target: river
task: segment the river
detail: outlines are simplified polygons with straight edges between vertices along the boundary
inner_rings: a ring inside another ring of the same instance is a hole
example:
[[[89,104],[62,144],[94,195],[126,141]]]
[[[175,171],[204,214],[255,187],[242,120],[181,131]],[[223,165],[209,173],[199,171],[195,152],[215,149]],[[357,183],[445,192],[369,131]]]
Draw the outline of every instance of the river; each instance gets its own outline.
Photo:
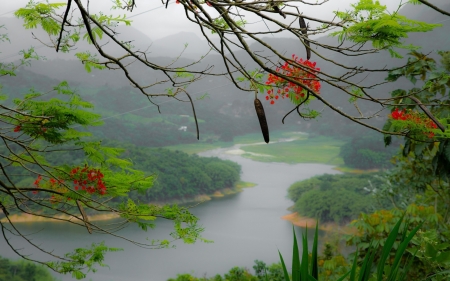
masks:
[[[256,258],[269,264],[279,261],[277,250],[280,250],[290,265],[292,244],[292,223],[279,219],[290,212],[286,209],[293,204],[286,196],[288,187],[294,182],[324,173],[333,174],[340,173],[331,166],[320,164],[293,164],[257,162],[237,155],[227,154],[226,151],[238,149],[238,146],[232,148],[222,148],[200,153],[205,157],[215,156],[239,163],[242,167],[242,181],[257,183],[256,187],[245,189],[240,193],[206,202],[192,209],[192,212],[200,218],[200,223],[205,229],[203,237],[213,240],[212,244],[198,243],[189,246],[178,242],[176,249],[162,249],[154,250],[144,249],[122,240],[103,235],[89,235],[86,229],[62,223],[21,223],[20,228],[31,235],[32,240],[45,248],[54,249],[56,253],[62,254],[78,247],[88,246],[92,241],[106,241],[107,246],[124,248],[123,252],[107,253],[105,262],[110,268],[102,268],[96,273],[89,273],[86,280],[99,281],[164,281],[181,273],[190,273],[199,277],[225,273],[234,266],[244,266],[251,269]],[[136,227],[128,227],[120,231],[120,234],[137,241],[167,238],[172,226],[171,222],[161,221],[155,229],[144,232]],[[9,258],[17,258],[4,241],[0,239],[0,255]],[[31,258],[44,258],[44,254],[31,250],[23,244],[25,248],[21,253],[32,254]],[[16,246],[21,246],[21,239],[12,239]],[[67,275],[58,277],[64,281],[73,279]],[[301,233],[301,229],[296,227],[296,232]]]

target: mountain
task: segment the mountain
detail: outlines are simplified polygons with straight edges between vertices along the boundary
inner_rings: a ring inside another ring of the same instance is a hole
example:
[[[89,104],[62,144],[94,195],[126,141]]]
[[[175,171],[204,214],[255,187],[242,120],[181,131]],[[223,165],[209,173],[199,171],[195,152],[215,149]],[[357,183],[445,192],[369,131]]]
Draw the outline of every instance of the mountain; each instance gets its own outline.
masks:
[[[176,67],[192,63],[207,52],[208,48],[206,41],[191,33],[183,32],[153,41],[149,38],[132,27],[126,27],[118,26],[118,37],[125,41],[132,40],[137,49],[143,50],[149,46],[149,60],[153,63],[161,65],[171,65]],[[76,63],[53,56],[54,60],[50,60],[33,63],[29,70],[61,80],[67,80],[79,82],[84,86],[95,87],[108,87],[114,89],[121,89],[130,85],[121,70],[95,70],[90,73],[83,72],[81,63]],[[223,104],[222,108],[217,109],[218,114],[241,115],[253,116],[253,93],[239,90],[224,77],[210,76],[196,82],[187,88],[188,92],[199,96],[209,92],[211,99]],[[344,74],[346,70],[326,60],[344,63],[349,66],[363,66],[373,68],[387,68],[397,66],[405,63],[406,59],[392,59],[387,52],[362,56],[348,56],[329,50],[319,45],[329,45],[336,46],[338,43],[336,38],[325,36],[317,40],[319,44],[312,46],[323,58],[313,54],[312,60],[322,69],[336,77]],[[444,26],[431,32],[411,34],[406,43],[413,43],[421,46],[424,53],[441,49],[448,49],[450,38],[447,33],[450,28],[450,18],[443,15],[423,5],[416,6],[408,5],[400,10],[400,14],[416,19],[432,23],[441,22]],[[322,110],[324,106],[318,102],[313,102],[312,107],[321,111],[323,116],[319,121],[305,121],[294,115],[286,120],[289,123],[303,122],[315,126],[326,124],[330,126],[327,130],[336,131],[343,123],[350,124],[348,120],[327,109]],[[298,39],[265,37],[263,41],[289,58],[292,53],[305,58],[305,48]],[[336,88],[324,83],[320,94],[335,105],[343,108],[353,114],[357,114],[356,108],[348,101],[348,97]],[[135,80],[142,83],[153,83],[161,79],[168,79],[163,74],[139,63],[133,63],[129,69],[130,73]],[[271,129],[275,126],[281,126],[281,117],[293,107],[289,102],[279,103],[274,107],[263,101]],[[198,70],[213,66],[212,73],[220,73],[226,71],[222,57],[216,54],[212,53],[192,68]],[[380,85],[368,92],[376,97],[387,97],[392,90],[399,88],[409,89],[412,85],[407,81],[400,80],[396,83]],[[377,72],[369,75],[361,74],[354,77],[352,81],[361,85],[369,85],[383,82],[387,72]],[[257,69],[257,64],[242,50],[234,53],[240,63],[248,69]],[[250,46],[252,53],[257,55],[265,62],[264,56],[268,54],[266,46],[253,42]],[[170,82],[152,87],[152,93],[160,93],[170,86]],[[445,0],[431,2],[446,10],[450,10],[450,4]],[[364,113],[374,109],[373,104],[361,102],[360,107]],[[187,49],[175,63],[173,58],[181,52],[185,43],[189,43]],[[167,107],[172,113],[177,110],[175,106],[161,106],[164,113]],[[212,101],[207,99],[196,103],[206,106]],[[13,32],[16,39],[25,34]],[[165,102],[164,98],[155,100],[159,102]],[[141,106],[143,99],[134,106]],[[383,119],[373,121],[379,124]],[[230,105],[237,110],[230,110]],[[28,44],[24,38],[23,45]],[[388,114],[384,110],[383,115]]]

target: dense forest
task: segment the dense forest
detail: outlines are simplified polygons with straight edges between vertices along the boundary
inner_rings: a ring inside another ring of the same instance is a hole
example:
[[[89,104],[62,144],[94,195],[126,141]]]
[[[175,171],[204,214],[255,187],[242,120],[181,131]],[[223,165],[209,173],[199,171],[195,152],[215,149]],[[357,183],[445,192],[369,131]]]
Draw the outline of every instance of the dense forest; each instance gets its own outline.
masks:
[[[22,260],[14,261],[4,258],[0,257],[0,280],[3,281],[55,281],[57,280],[50,274],[49,269],[31,262],[26,261]]]
[[[360,213],[364,213],[372,211],[378,203],[372,194],[373,190],[383,182],[373,174],[363,174],[359,175],[347,174],[342,175],[327,175],[317,176],[307,180],[295,183],[288,188],[288,197],[295,202],[293,210],[304,216],[316,218],[321,222],[335,222],[341,224],[345,224],[357,218]]]

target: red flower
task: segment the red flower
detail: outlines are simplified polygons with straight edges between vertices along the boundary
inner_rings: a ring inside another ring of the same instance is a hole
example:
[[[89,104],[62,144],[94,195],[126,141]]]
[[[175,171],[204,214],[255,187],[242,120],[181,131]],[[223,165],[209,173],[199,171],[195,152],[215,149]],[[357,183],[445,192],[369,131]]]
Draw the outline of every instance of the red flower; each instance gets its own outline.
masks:
[[[176,4],[180,4],[180,1],[178,0],[176,0]],[[167,1],[168,1],[169,0],[167,0]]]
[[[39,186],[40,181],[42,180],[42,176],[40,174],[37,179],[34,181],[34,185]]]
[[[212,6],[212,4],[208,1],[206,1],[206,3],[208,6]]]
[[[19,125],[14,128],[14,132],[18,132],[21,131],[21,126]]]
[[[266,92],[270,95],[271,103],[273,98],[277,99],[281,96],[282,98],[289,97],[288,93],[294,92],[298,100],[299,96],[305,97],[307,91],[300,86],[299,86],[294,82],[286,80],[279,76],[287,76],[310,89],[316,93],[319,93],[321,86],[320,82],[317,77],[317,73],[321,70],[315,67],[317,63],[302,59],[293,54],[292,56],[292,60],[286,61],[283,65],[276,67],[275,72],[279,73],[280,75],[270,73],[265,84],[278,88],[279,89],[275,92],[271,89]]]
[[[273,100],[271,100],[270,104],[274,104],[276,102]]]
[[[395,109],[392,113],[392,115],[391,113],[393,119],[398,120],[406,120],[407,118],[408,117],[404,115],[405,112],[401,110]]]

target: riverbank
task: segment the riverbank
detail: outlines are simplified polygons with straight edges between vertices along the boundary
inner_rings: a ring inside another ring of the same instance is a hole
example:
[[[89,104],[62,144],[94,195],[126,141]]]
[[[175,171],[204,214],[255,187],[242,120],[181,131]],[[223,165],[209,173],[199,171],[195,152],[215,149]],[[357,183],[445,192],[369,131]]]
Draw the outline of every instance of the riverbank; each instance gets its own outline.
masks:
[[[297,226],[304,228],[315,228],[317,223],[316,219],[304,217],[295,212],[296,213],[289,214],[281,217],[282,220],[286,220]],[[342,225],[335,223],[328,222],[328,223],[319,223],[319,229],[323,231],[329,232],[333,232],[341,234],[356,234],[356,229],[348,226]]]
[[[175,204],[180,205],[193,204],[197,204],[209,201],[215,198],[219,198],[232,195],[241,192],[246,188],[254,187],[256,184],[249,182],[239,181],[234,187],[230,188],[225,188],[217,191],[212,194],[201,194],[193,197],[163,201],[148,202],[149,204],[158,205],[171,205]],[[68,215],[59,215],[54,218],[50,218],[32,215],[30,214],[14,214],[9,216],[10,221],[14,223],[22,223],[45,222],[65,222],[69,220],[75,220],[77,219]],[[89,221],[105,221],[115,219],[121,217],[117,214],[109,213],[107,214],[88,215]],[[9,221],[5,218],[1,218],[0,222],[5,223]],[[3,213],[0,209],[0,214],[4,214]]]

